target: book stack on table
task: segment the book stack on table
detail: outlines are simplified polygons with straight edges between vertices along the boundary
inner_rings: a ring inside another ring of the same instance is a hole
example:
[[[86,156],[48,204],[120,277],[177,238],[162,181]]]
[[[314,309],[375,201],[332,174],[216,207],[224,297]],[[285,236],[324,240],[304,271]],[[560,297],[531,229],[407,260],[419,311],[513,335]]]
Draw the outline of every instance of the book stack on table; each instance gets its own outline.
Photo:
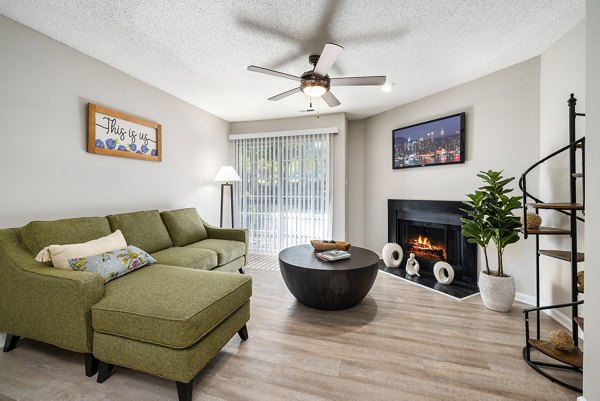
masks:
[[[326,261],[333,261],[338,260],[347,259],[351,257],[351,254],[348,252],[340,250],[332,250],[324,252],[318,253],[315,255],[320,259]]]

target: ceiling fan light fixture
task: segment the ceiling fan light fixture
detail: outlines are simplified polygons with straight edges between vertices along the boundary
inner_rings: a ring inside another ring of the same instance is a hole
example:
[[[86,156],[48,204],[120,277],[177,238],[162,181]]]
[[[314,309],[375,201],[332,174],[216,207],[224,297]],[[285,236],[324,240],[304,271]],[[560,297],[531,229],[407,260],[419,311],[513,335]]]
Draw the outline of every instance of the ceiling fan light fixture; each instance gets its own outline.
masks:
[[[312,97],[321,97],[329,90],[329,85],[326,81],[309,80],[302,82],[301,87],[302,92],[306,94],[307,96]]]

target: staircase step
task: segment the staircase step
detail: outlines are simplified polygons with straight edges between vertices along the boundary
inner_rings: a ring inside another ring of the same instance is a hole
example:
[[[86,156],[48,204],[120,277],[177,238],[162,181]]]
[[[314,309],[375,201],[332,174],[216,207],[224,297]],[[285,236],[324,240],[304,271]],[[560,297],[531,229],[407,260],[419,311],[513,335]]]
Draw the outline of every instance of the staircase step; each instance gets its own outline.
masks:
[[[529,229],[527,230],[528,234],[537,235],[568,235],[570,234],[570,230],[557,228],[540,226],[541,227],[539,227],[535,229]],[[524,227],[522,227],[521,230],[522,234],[524,231]]]
[[[529,344],[541,352],[548,356],[568,365],[583,369],[583,352],[577,347],[570,351],[565,351],[559,350],[554,347],[551,342],[542,340],[530,339]]]
[[[571,260],[571,252],[569,251],[555,250],[540,250],[537,252],[541,255],[547,256],[570,262]],[[584,260],[584,253],[578,252],[577,255],[577,262],[583,262]]]
[[[572,203],[565,202],[561,203],[528,203],[527,206],[539,209],[552,209],[573,210],[583,210],[583,205],[578,203]]]
[[[575,178],[581,178],[585,175],[582,173],[574,173],[571,175]]]
[[[573,317],[574,320],[581,329],[583,332],[584,328],[584,318],[582,317]]]

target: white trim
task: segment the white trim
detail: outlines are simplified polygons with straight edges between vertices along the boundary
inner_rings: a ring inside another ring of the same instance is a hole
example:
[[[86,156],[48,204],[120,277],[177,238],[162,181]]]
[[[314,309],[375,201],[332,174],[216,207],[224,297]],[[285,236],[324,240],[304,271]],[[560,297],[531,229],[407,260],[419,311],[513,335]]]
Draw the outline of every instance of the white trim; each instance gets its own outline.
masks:
[[[474,294],[462,298],[458,298],[448,294],[441,292],[429,287],[397,276],[391,273],[381,270],[380,271],[380,272],[385,273],[395,278],[403,281],[420,287],[436,293],[439,294],[443,295],[452,299],[456,301],[460,301],[461,302],[463,301],[479,295],[480,293],[478,292]]]
[[[585,396],[579,396],[576,401],[585,401],[587,400],[583,397]]]
[[[552,318],[564,327],[571,330],[571,319],[567,315],[562,312],[558,310],[543,310],[544,313]],[[528,294],[517,292],[515,296],[515,300],[532,306],[536,306],[536,297]],[[551,305],[544,301],[545,300],[540,300],[540,306],[546,306]],[[579,330],[579,338],[584,339],[584,335],[582,331],[583,330]]]
[[[304,135],[323,134],[338,134],[338,127],[330,127],[328,128],[319,128],[299,130],[282,131],[278,131],[259,133],[233,134],[229,135],[229,140],[244,139],[268,138],[275,137],[300,136]]]

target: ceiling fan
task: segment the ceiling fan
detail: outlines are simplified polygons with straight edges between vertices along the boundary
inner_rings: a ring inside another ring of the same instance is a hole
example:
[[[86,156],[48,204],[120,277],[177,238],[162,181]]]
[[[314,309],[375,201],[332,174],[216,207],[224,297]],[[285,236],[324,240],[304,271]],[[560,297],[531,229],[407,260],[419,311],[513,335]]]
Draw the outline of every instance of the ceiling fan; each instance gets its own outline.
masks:
[[[386,76],[373,76],[330,78],[327,73],[343,50],[342,46],[331,43],[326,43],[321,55],[313,55],[309,56],[309,63],[313,65],[313,69],[305,72],[301,76],[297,76],[252,65],[247,68],[251,71],[271,75],[300,82],[300,86],[274,96],[267,100],[277,101],[289,96],[298,92],[302,92],[311,97],[321,97],[331,108],[342,104],[330,91],[330,86],[372,86],[383,85],[386,80]]]

